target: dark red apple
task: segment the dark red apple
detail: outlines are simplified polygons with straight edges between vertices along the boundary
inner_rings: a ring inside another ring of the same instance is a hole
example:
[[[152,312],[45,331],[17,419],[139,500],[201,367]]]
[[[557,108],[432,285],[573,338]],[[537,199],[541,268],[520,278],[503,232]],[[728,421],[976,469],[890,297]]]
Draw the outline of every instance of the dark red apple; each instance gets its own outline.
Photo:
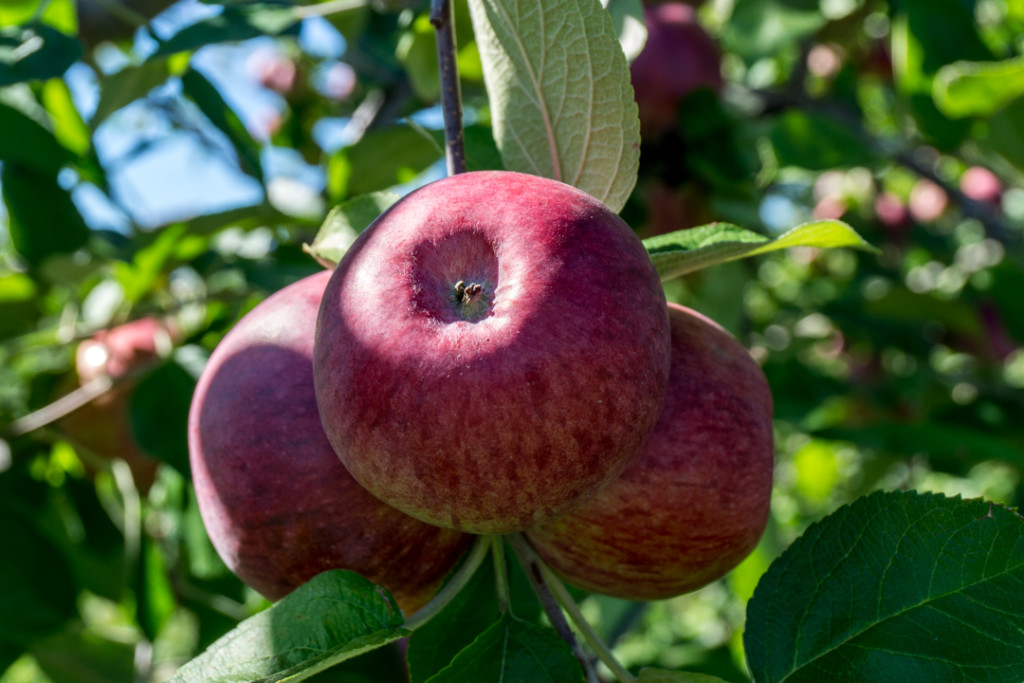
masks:
[[[512,533],[565,514],[618,474],[646,439],[659,413],[669,371],[668,319],[659,278],[638,237],[616,214],[588,194],[560,182],[526,174],[488,171],[460,174],[431,183],[400,200],[361,234],[338,266],[327,288],[319,316],[314,361],[318,403],[328,438],[354,477],[383,500],[417,518],[445,527],[481,533]]]
[[[644,7],[648,36],[644,48],[631,65],[631,77],[640,117],[642,137],[654,139],[675,126],[679,104],[691,93],[702,87],[718,92],[723,84],[720,62],[720,52],[714,40],[697,22],[694,7],[679,1]]]
[[[359,486],[336,457],[320,425],[313,384],[312,352],[317,310],[330,273],[325,271],[294,283],[266,299],[235,325],[213,352],[196,388],[189,419],[190,460],[200,511],[211,540],[226,564],[245,582],[270,599],[278,599],[322,571],[338,568],[354,570],[390,590],[407,615],[427,602],[468,545],[470,536],[424,524],[382,503]]]
[[[106,392],[59,420],[59,428],[74,446],[101,460],[122,459],[130,466],[137,488],[146,493],[155,481],[160,461],[144,451],[135,436],[130,419],[130,400],[135,381],[126,377]],[[80,343],[76,350],[75,379],[61,386],[60,394],[64,394],[101,376],[120,378],[129,373],[139,373],[169,354],[180,335],[173,321],[147,317],[100,331]]]
[[[691,310],[671,304],[672,364],[669,385],[661,416],[647,444],[621,476],[571,514],[527,532],[529,539],[551,567],[571,584],[593,592],[635,600],[663,599],[700,588],[728,572],[756,546],[768,520],[773,471],[772,396],[761,369],[737,340],[711,320]]]

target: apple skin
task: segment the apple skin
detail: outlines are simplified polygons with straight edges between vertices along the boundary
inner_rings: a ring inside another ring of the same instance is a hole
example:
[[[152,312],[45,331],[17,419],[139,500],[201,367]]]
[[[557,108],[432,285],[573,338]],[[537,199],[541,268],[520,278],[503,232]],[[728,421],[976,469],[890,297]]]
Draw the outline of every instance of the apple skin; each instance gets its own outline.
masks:
[[[723,85],[719,50],[714,40],[697,22],[694,7],[679,1],[645,6],[645,16],[648,35],[644,48],[631,64],[631,76],[641,124],[641,131],[643,139],[656,138],[675,126],[679,104],[696,89],[706,88],[718,93]]]
[[[768,520],[774,461],[771,393],[763,372],[740,343],[714,322],[689,309],[669,303],[672,332],[672,367],[664,408],[649,441],[622,475],[572,513],[526,533],[543,559],[569,583],[589,591],[632,600],[664,599],[700,588],[728,572],[756,546]]]
[[[565,514],[618,474],[646,439],[658,416],[669,371],[668,317],[659,277],[637,236],[615,213],[586,193],[551,179],[505,171],[480,171],[444,178],[413,192],[381,215],[356,241],[336,269],[324,296],[318,322],[314,361],[317,398],[328,439],[355,478],[382,500],[422,520],[449,528],[488,534],[515,532]],[[459,281],[467,288],[460,302],[454,301]]]
[[[391,591],[404,613],[411,614],[428,601],[471,541],[470,536],[426,525],[384,504],[361,488],[336,457],[320,425],[313,386],[312,351],[317,310],[330,273],[326,271],[303,279],[268,297],[235,325],[213,352],[199,380],[191,407],[188,432],[191,468],[201,515],[214,546],[227,565],[246,583],[271,600],[277,600],[318,573],[335,568],[354,570]]]
[[[137,488],[145,495],[156,479],[160,461],[143,450],[135,437],[130,418],[130,402],[135,383],[134,378],[125,378],[103,394],[65,416],[58,423],[62,432],[74,446],[104,460],[119,458],[129,465]],[[78,345],[75,360],[75,378],[61,385],[60,393],[64,394],[101,376],[119,378],[131,372],[140,372],[169,354],[173,345],[182,338],[173,321],[146,317],[98,332]]]

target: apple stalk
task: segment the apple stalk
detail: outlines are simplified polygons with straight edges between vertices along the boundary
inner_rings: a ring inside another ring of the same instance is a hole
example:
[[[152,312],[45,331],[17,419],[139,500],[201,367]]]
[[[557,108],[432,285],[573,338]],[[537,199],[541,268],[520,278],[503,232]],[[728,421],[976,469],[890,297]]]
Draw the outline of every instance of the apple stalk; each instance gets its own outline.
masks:
[[[458,74],[454,26],[451,16],[451,0],[431,0],[430,18],[431,24],[435,27],[439,68],[441,106],[442,106],[445,134],[445,150],[447,174],[453,175],[467,171],[462,126],[462,114],[461,93]]]

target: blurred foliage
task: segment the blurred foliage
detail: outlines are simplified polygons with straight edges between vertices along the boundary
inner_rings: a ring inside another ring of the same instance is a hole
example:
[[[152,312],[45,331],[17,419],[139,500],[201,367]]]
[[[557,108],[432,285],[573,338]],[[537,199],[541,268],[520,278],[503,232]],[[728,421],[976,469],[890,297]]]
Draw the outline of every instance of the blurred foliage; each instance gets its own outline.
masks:
[[[193,384],[209,352],[238,319],[267,294],[321,267],[304,250],[332,206],[370,191],[404,192],[443,173],[430,35],[424,1],[376,0],[339,11],[330,4],[177,4],[145,26],[99,42],[87,33],[85,0],[17,0],[0,5],[0,524],[6,558],[0,566],[0,683],[160,681],[267,602],[230,575],[205,536],[190,484],[182,428]],[[770,236],[811,218],[843,218],[882,253],[800,248],[716,266],[667,284],[669,298],[707,313],[737,335],[765,368],[776,402],[777,472],[771,523],[758,549],[729,576],[697,593],[645,606],[591,596],[582,605],[629,667],[681,668],[747,681],[741,641],[744,606],[770,563],[817,518],[877,489],[920,489],[1020,505],[1024,462],[1024,259],[1024,107],[1019,76],[1024,52],[1024,4],[1016,0],[745,0],[708,2],[698,18],[720,46],[726,85],[720,94],[696,91],[679,107],[677,128],[642,145],[639,181],[622,215],[643,236],[721,219]],[[175,349],[134,385],[128,419],[138,444],[163,462],[152,486],[140,486],[119,454],[86,452],[56,423],[24,433],[8,427],[74,387],[75,344],[99,330],[149,315],[172,317],[183,333]],[[464,3],[457,2],[459,54],[471,166],[497,167],[480,67]],[[385,649],[319,675],[321,681],[403,680],[393,651]],[[183,180],[206,163],[228,169],[240,200],[218,204],[223,187],[194,187]],[[146,168],[153,153],[189,143],[183,168]],[[170,193],[179,183],[194,193],[159,211],[140,206],[139,197]],[[239,100],[225,81],[242,73],[261,97]],[[319,50],[309,34],[329,35],[344,51]],[[138,7],[121,17],[145,22],[154,12]]]

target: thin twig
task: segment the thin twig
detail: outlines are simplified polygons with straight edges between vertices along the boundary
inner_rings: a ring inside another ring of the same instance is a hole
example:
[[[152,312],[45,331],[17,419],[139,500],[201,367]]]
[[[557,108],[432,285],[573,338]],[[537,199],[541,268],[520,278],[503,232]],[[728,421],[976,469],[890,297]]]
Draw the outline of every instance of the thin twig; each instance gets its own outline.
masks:
[[[448,175],[454,175],[466,171],[466,162],[464,140],[462,126],[462,112],[461,95],[456,55],[456,47],[454,23],[451,16],[451,0],[431,0],[430,21],[435,28],[436,34],[440,81],[440,97],[444,121],[446,162]]]
[[[31,432],[55,421],[78,409],[111,390],[115,383],[114,379],[106,375],[101,375],[47,405],[12,422],[2,433],[8,437],[17,437]]]
[[[502,536],[492,536],[493,550],[493,556],[495,568],[496,585],[496,589],[499,611],[502,614],[509,610],[510,604],[510,587],[508,577],[507,565],[504,547],[504,541]]]
[[[526,539],[520,532],[507,537],[513,551],[524,570],[544,610],[557,634],[571,647],[574,654],[583,667],[588,682],[595,682],[599,680],[590,660],[583,651],[574,633],[568,623],[551,588],[546,581],[541,568],[541,562],[535,551]]]

